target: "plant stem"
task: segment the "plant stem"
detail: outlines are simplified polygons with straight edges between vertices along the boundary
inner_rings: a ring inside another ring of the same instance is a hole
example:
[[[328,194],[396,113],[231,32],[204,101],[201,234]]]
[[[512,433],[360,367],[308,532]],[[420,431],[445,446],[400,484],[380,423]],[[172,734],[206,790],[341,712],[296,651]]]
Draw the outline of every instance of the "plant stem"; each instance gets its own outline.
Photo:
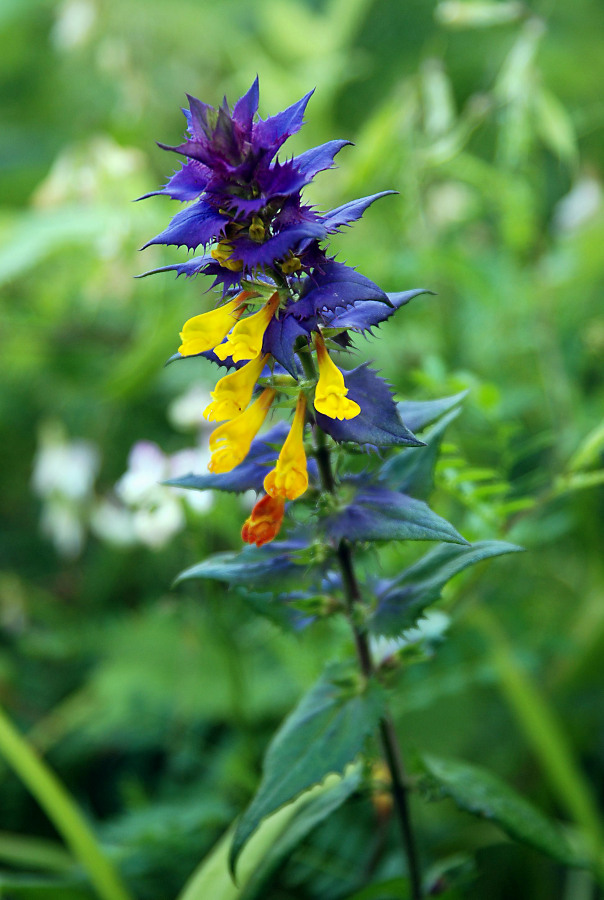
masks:
[[[404,846],[411,890],[411,900],[422,900],[421,877],[415,839],[411,819],[408,798],[409,791],[400,748],[391,714],[387,711],[380,721],[379,728],[383,752],[391,777],[391,788]],[[354,571],[350,545],[341,540],[338,550],[338,558],[344,582],[349,621],[353,632],[360,667],[365,677],[370,677],[375,671],[366,634],[354,623],[354,605],[362,599]]]
[[[409,790],[394,724],[390,713],[386,712],[380,721],[379,728],[381,743],[386,763],[390,773],[392,794],[401,831],[411,890],[411,900],[422,900],[421,875],[410,813],[408,798]],[[341,540],[336,551],[343,582],[348,618],[354,638],[359,665],[364,676],[368,678],[375,674],[375,670],[366,633],[355,622],[355,606],[363,601],[355,572],[351,546],[346,540]],[[336,487],[329,450],[324,433],[318,426],[314,430],[316,459],[323,488],[330,493],[335,493]],[[299,354],[305,373],[310,378],[317,377],[311,353],[302,350]]]

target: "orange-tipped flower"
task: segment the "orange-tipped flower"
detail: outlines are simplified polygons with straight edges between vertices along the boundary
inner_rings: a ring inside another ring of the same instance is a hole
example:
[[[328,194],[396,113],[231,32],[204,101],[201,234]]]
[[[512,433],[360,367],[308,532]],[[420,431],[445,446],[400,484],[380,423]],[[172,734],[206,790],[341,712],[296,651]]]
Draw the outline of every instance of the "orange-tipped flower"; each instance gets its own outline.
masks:
[[[274,389],[266,388],[254,403],[244,412],[232,420],[221,425],[212,432],[209,439],[209,444],[212,456],[207,468],[213,473],[220,474],[230,471],[242,462],[249,450],[253,439],[262,425],[276,393]]]
[[[264,480],[264,488],[267,493],[275,498],[279,497],[294,501],[307,490],[308,484],[307,464],[303,441],[306,407],[306,400],[304,394],[300,393],[298,397],[293,423],[279,455],[275,468],[268,473]]]
[[[243,525],[241,535],[244,542],[260,546],[273,540],[279,532],[283,521],[285,504],[283,499],[273,497],[267,494],[257,501],[250,515]]]
[[[357,416],[361,410],[359,405],[354,401],[347,398],[348,390],[345,385],[342,373],[329,357],[323,338],[319,333],[315,333],[315,345],[317,353],[319,372],[319,379],[316,386],[314,404],[316,411],[334,419],[351,419]]]
[[[257,312],[237,322],[226,342],[215,348],[215,352],[219,359],[224,360],[228,357],[232,357],[235,362],[254,359],[261,354],[264,334],[279,304],[279,298],[278,293],[274,293],[264,306]]]
[[[215,309],[187,320],[180,335],[182,343],[178,350],[181,355],[186,356],[193,355],[211,350],[221,343],[244,310],[244,303],[247,298],[254,295],[250,292],[243,291],[231,301]]]
[[[205,409],[203,415],[209,421],[220,421],[231,420],[243,412],[250,401],[256,381],[265,365],[268,358],[268,354],[256,358],[241,368],[225,376],[219,380],[211,393],[212,401]]]

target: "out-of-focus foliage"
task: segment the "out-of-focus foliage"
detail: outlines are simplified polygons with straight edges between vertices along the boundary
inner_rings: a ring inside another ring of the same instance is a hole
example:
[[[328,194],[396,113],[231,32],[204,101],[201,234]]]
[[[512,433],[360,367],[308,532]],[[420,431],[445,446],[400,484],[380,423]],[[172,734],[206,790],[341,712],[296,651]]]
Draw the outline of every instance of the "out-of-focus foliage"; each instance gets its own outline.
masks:
[[[264,116],[282,108],[316,85],[304,133],[293,140],[293,152],[339,136],[356,142],[339,156],[339,169],[313,186],[311,200],[323,209],[388,187],[399,190],[333,243],[343,258],[390,292],[424,285],[438,294],[419,298],[381,329],[378,364],[403,398],[428,399],[469,389],[462,413],[445,434],[433,506],[472,541],[507,538],[530,551],[460,576],[444,589],[440,613],[398,657],[396,711],[403,750],[463,759],[493,771],[563,825],[576,852],[602,858],[604,567],[602,550],[604,271],[602,6],[594,0],[570,4],[412,0],[262,0],[258,2],[7,0],[0,10],[3,125],[0,135],[0,268],[4,386],[0,395],[3,459],[0,589],[0,692],[8,716],[64,782],[136,900],[174,898],[256,788],[261,755],[277,725],[348,639],[328,622],[291,636],[212,582],[170,588],[175,574],[208,554],[237,546],[240,501],[222,495],[209,506],[185,506],[180,496],[157,491],[156,480],[181,474],[174,457],[206,442],[198,421],[211,375],[199,359],[164,368],[184,320],[208,307],[203,283],[163,276],[136,282],[132,275],[177,258],[176,251],[137,250],[177,206],[164,199],[130,202],[163,182],[173,163],[152,141],[178,142],[185,121],[176,112],[187,91],[210,102],[239,96],[259,72]],[[299,825],[299,840],[233,896],[294,900],[360,897],[367,883],[395,884],[401,870],[376,786],[373,802],[358,792],[313,830]],[[493,824],[474,820],[447,801],[416,807],[424,861],[455,897],[544,899],[589,896],[592,876],[507,842]],[[59,846],[59,834],[25,783],[5,764],[1,778],[0,890],[18,896],[94,897],[88,876]],[[410,564],[419,554],[392,546],[382,556],[389,576]],[[378,346],[358,340],[359,361]]]

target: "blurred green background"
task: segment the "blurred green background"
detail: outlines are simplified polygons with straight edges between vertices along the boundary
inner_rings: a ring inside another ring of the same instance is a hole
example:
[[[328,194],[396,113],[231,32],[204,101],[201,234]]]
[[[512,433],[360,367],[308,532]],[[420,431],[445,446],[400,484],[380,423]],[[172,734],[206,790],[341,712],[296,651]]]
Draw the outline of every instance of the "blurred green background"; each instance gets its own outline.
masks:
[[[382,189],[397,189],[331,246],[387,291],[426,286],[437,294],[416,299],[369,342],[359,341],[357,358],[374,358],[403,399],[429,399],[469,388],[463,413],[448,433],[432,505],[470,539],[506,536],[530,551],[457,579],[444,597],[449,633],[432,658],[398,675],[396,710],[403,748],[457,756],[493,769],[570,828],[599,836],[604,771],[604,712],[601,658],[604,651],[603,455],[604,217],[601,176],[604,159],[604,6],[596,0],[491,3],[381,0],[119,0],[3,0],[0,4],[2,130],[0,134],[0,282],[3,288],[1,425],[0,698],[9,717],[68,787],[138,900],[172,899],[253,792],[268,737],[330,655],[345,652],[348,638],[329,622],[292,637],[219,588],[170,589],[177,572],[213,551],[235,547],[248,498],[215,497],[192,505],[156,482],[203,462],[208,436],[199,416],[215,374],[201,359],[164,368],[185,319],[207,308],[206,284],[162,275],[136,282],[133,275],[184,257],[175,248],[138,250],[179,207],[164,197],[130,202],[164,182],[177,163],[153,142],[179,143],[185,91],[213,104],[240,96],[259,73],[262,116],[275,113],[316,86],[303,131],[287,145],[289,154],[333,138],[350,138],[334,172],[321,175],[306,194],[321,210]],[[595,896],[590,874],[568,871],[445,803],[415,804],[425,864],[452,859],[468,874],[463,897],[583,900]],[[398,875],[395,857],[372,858],[374,827],[370,803],[362,797],[307,837],[261,895],[277,900],[349,897],[376,873]],[[58,853],[57,832],[18,776],[1,767],[0,897],[94,897],[83,875]],[[418,548],[387,547],[380,565],[394,572]]]

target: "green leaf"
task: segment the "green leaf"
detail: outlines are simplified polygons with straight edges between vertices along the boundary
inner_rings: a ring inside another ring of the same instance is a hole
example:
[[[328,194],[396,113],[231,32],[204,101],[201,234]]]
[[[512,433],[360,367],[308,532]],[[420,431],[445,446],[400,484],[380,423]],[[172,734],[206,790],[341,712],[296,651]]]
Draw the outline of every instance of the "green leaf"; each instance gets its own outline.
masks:
[[[266,884],[272,874],[290,854],[293,850],[312,830],[345,802],[360,785],[362,778],[361,766],[352,766],[342,778],[335,776],[328,778],[322,790],[305,804],[301,808],[290,821],[287,828],[277,839],[252,875],[240,900],[264,900],[266,896]]]
[[[32,876],[21,876],[14,874],[0,874],[0,897],[15,900],[92,900],[93,896],[88,888],[72,881],[62,880],[46,880]]]
[[[398,411],[405,425],[413,432],[420,431],[437,420],[443,415],[460,404],[469,392],[465,390],[454,395],[429,401],[402,401],[397,404]]]
[[[228,867],[228,854],[234,831],[233,825],[203,860],[188,880],[177,900],[240,900],[248,883],[271,849],[288,828],[290,822],[298,812],[322,792],[331,790],[334,786],[329,779],[326,783],[300,796],[295,802],[280,810],[264,820],[243,851],[238,869],[239,884],[235,884]]]
[[[0,832],[0,860],[11,865],[32,869],[37,869],[60,872],[69,870],[75,866],[75,862],[72,856],[58,843],[40,838],[5,832]]]
[[[428,786],[436,789],[444,796],[450,797],[460,809],[494,822],[513,839],[533,847],[567,865],[581,865],[558,827],[539,810],[495,775],[480,767],[457,761],[427,755],[421,759],[426,772]]]
[[[604,420],[590,432],[583,440],[569,461],[568,468],[570,472],[576,472],[596,466],[600,463],[601,458],[604,453]]]
[[[273,739],[266,754],[262,779],[258,792],[238,823],[230,855],[230,864],[233,870],[243,847],[264,818],[291,801],[308,788],[319,783],[330,773],[340,773],[360,753],[367,738],[376,728],[383,710],[383,689],[373,680],[352,688],[349,666],[336,665],[329,667],[285,721]]]
[[[561,161],[570,164],[576,162],[578,154],[577,137],[570,117],[566,109],[556,97],[548,91],[542,88],[537,93],[535,100],[537,129],[543,142],[559,157]]]
[[[420,499],[427,499],[433,489],[434,483],[434,472],[445,430],[448,426],[458,415],[460,410],[455,409],[441,419],[424,438],[426,446],[418,448],[409,448],[391,457],[381,469],[380,478],[392,489],[398,490]]]
[[[425,502],[377,485],[372,485],[358,491],[346,507],[334,515],[326,517],[322,524],[329,537],[336,541],[344,539],[362,542],[373,541],[409,540],[450,542],[466,545],[467,541],[459,534],[452,524],[432,511]]]
[[[414,626],[427,607],[439,599],[443,587],[454,576],[465,569],[485,559],[520,551],[521,547],[506,542],[494,541],[484,541],[463,547],[447,544],[434,548],[390,583],[379,595],[377,606],[368,623],[371,633],[393,637]]]
[[[488,0],[444,0],[436,6],[435,15],[436,21],[448,28],[485,28],[497,26],[516,21],[524,17],[528,11],[523,3],[512,0],[508,2]]]
[[[192,579],[213,579],[237,585],[260,585],[264,587],[277,582],[282,589],[290,580],[299,586],[308,568],[296,561],[296,553],[300,546],[285,542],[279,542],[266,545],[262,547],[248,546],[237,552],[229,552],[212,555],[200,563],[187,569],[178,575],[175,584]]]
[[[403,878],[395,878],[375,884],[367,886],[354,894],[346,898],[346,900],[406,900],[411,896],[409,887],[408,880]]]

